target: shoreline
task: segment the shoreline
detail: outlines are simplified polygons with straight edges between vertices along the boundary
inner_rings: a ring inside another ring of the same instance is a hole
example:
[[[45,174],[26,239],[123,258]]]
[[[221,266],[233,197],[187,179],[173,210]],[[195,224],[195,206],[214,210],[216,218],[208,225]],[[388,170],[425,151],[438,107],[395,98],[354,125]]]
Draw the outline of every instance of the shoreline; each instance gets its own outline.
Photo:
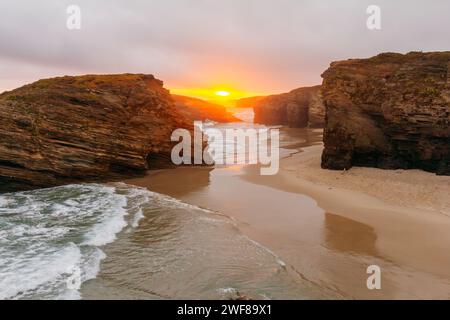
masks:
[[[332,290],[345,298],[370,299],[405,299],[428,298],[444,299],[449,298],[450,286],[450,233],[450,219],[448,209],[449,201],[441,194],[434,195],[432,190],[448,190],[449,177],[444,177],[417,170],[408,171],[404,170],[395,171],[369,168],[353,168],[345,172],[320,169],[320,155],[322,147],[313,140],[298,146],[298,136],[291,135],[296,137],[293,149],[300,147],[300,151],[280,160],[279,174],[272,176],[260,176],[258,165],[223,167],[219,168],[187,167],[164,170],[150,171],[146,177],[125,181],[181,200],[187,203],[220,212],[235,219],[241,232],[272,251],[287,263],[293,273],[322,287],[324,291]],[[382,290],[367,290],[366,285],[366,267],[372,264],[381,265],[383,278]],[[421,203],[427,203],[427,208],[422,208]],[[427,202],[422,199],[428,194]]]
[[[419,210],[429,213],[438,213],[450,217],[450,198],[446,196],[450,188],[450,176],[443,176],[417,169],[403,170],[405,169],[390,170],[366,167],[354,167],[345,171],[328,170],[320,168],[320,158],[323,148],[322,144],[305,148],[301,152],[281,160],[282,175],[289,176],[295,175],[299,179],[310,182],[318,186],[330,187],[334,189],[351,191],[359,196],[367,195],[365,206],[382,207],[388,205],[393,208]]]
[[[325,210],[367,225],[373,228],[377,236],[376,247],[388,260],[413,267],[449,279],[450,275],[450,254],[446,254],[450,245],[450,217],[449,200],[445,198],[445,189],[450,190],[450,177],[440,176],[419,170],[389,170],[356,167],[345,172],[328,170],[320,168],[320,157],[322,145],[306,147],[301,152],[281,160],[279,176],[268,178],[250,173],[240,178],[253,183],[262,184],[311,197],[317,202],[318,206]],[[441,199],[425,209],[421,208],[423,199],[414,196],[424,190],[430,195],[430,189],[442,189],[442,195],[433,199]],[[404,189],[398,187],[398,178]],[[426,184],[419,187],[418,182]]]

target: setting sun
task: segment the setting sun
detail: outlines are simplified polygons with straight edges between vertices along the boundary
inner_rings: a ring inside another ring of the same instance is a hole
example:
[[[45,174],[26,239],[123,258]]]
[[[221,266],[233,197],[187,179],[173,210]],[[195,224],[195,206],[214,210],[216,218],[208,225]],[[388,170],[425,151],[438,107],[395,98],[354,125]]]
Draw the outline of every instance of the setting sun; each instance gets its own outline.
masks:
[[[230,92],[226,91],[217,91],[214,93],[218,96],[220,96],[225,97],[230,95]]]
[[[228,106],[233,106],[234,100],[252,96],[263,95],[262,93],[258,92],[254,92],[236,89],[232,85],[222,84],[218,84],[220,85],[207,86],[203,88],[171,88],[170,91],[173,94],[183,95],[197,98],[205,100],[209,102],[215,103]]]

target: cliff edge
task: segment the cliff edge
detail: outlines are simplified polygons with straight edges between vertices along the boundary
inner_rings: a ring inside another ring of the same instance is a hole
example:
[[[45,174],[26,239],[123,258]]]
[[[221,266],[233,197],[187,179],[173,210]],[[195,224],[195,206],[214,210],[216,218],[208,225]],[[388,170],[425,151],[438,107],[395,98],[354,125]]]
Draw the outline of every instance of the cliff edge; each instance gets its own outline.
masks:
[[[142,172],[147,169],[157,167],[163,162],[169,162],[172,145],[170,138],[172,131],[177,128],[185,128],[192,129],[192,123],[178,111],[168,91],[163,88],[162,82],[151,75],[137,74],[123,74],[119,75],[104,75],[68,76],[42,80],[5,93],[0,95],[0,117],[2,121],[0,128],[0,191],[10,191],[52,186],[81,181],[94,181]]]
[[[323,80],[322,91],[326,112],[326,121],[324,133],[324,150],[322,156],[322,167],[332,169],[347,169],[354,165],[392,169],[399,168],[418,168],[446,175],[450,173],[450,52],[412,52],[407,54],[386,53],[367,59],[357,59],[335,62],[322,74]]]

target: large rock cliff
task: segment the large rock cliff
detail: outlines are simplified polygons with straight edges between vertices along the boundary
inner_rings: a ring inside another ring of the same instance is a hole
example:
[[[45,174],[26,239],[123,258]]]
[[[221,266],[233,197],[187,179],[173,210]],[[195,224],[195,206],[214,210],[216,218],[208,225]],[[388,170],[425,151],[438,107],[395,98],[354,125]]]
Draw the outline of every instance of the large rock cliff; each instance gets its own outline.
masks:
[[[34,83],[0,95],[0,117],[2,121],[0,128],[0,191],[8,191],[51,186],[72,182],[96,180],[137,173],[160,164],[162,159],[168,162],[173,143],[169,139],[174,128],[192,128],[192,123],[178,112],[168,91],[162,87],[162,82],[151,75],[135,74],[122,75],[92,75],[73,77],[68,76],[38,81]]]
[[[405,55],[393,53],[381,54],[369,59],[354,59],[332,63],[329,69],[324,72],[322,90],[326,111],[326,124],[324,132],[324,141],[325,147],[322,157],[322,168],[343,169],[353,166],[370,166],[382,168],[419,168],[441,174],[450,174],[450,52],[434,52],[428,53],[412,52]]]
[[[271,95],[264,98],[253,101],[254,117],[254,122],[270,125],[288,125],[291,127],[322,127],[324,123],[325,111],[322,101],[320,86],[315,86],[311,87],[305,87],[296,89],[286,93],[275,95]]]

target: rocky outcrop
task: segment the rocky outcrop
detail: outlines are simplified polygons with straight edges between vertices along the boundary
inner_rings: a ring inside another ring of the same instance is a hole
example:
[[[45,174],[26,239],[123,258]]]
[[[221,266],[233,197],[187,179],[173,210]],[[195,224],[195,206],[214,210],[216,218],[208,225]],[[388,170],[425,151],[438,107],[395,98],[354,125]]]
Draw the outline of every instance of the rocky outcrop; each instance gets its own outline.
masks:
[[[235,100],[234,103],[234,107],[237,108],[253,108],[253,106],[261,100],[267,97],[265,96],[251,96],[253,97],[248,97]]]
[[[393,53],[381,54],[369,59],[357,59],[335,62],[323,74],[322,92],[326,110],[326,124],[324,132],[324,142],[325,146],[322,157],[322,167],[332,169],[346,169],[354,165],[393,169],[398,168],[419,168],[441,174],[450,175],[450,52],[434,52],[428,53],[412,52],[405,55]]]
[[[173,144],[169,139],[174,128],[192,128],[192,123],[178,112],[168,91],[163,88],[162,82],[151,75],[135,74],[122,75],[91,75],[75,77],[68,76],[43,80],[0,95],[0,117],[2,121],[0,128],[0,191],[9,191],[59,185],[71,182],[98,180],[137,173],[170,161],[170,152]]]
[[[240,120],[227,111],[225,107],[221,105],[212,103],[196,98],[172,94],[172,96],[179,112],[185,115],[185,116],[193,121],[203,121],[208,120],[225,123],[228,122],[240,122]]]
[[[321,97],[320,86],[314,86],[295,89],[290,92],[276,95],[272,95],[256,101],[253,107],[254,111],[254,122],[269,125],[288,125],[291,127],[322,127],[324,123],[325,111]]]

